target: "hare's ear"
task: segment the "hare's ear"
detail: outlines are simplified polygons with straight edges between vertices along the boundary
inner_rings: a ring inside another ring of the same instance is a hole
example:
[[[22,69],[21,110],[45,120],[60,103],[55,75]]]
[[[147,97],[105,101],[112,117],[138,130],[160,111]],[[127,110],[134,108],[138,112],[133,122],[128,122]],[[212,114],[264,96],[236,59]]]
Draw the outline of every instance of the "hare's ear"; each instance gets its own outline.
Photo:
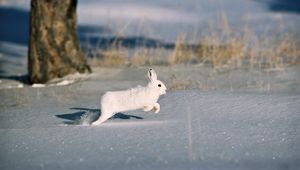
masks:
[[[150,81],[154,81],[157,80],[157,76],[155,71],[151,68],[148,70],[148,77]]]

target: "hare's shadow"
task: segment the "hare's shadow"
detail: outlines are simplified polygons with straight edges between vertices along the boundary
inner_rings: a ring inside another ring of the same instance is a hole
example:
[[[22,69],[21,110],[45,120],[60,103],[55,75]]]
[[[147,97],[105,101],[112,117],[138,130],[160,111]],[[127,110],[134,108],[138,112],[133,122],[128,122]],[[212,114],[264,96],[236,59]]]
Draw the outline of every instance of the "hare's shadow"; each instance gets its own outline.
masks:
[[[88,125],[95,121],[99,118],[101,114],[101,110],[99,109],[82,108],[78,108],[77,107],[73,108],[69,108],[72,110],[79,110],[73,113],[61,114],[55,116],[62,119],[66,119],[62,122],[64,122],[64,124],[73,125]],[[141,117],[132,115],[128,115],[123,113],[117,113],[111,118],[109,119],[132,119],[130,118],[139,119],[144,119]]]

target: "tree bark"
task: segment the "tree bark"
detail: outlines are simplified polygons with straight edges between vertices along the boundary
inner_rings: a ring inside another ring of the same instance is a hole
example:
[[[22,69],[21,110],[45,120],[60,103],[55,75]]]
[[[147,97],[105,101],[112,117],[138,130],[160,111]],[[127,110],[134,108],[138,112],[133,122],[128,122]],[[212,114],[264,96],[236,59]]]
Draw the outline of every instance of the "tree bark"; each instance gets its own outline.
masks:
[[[87,71],[91,73],[91,70],[87,63],[81,50],[77,32],[77,19],[76,12],[77,0],[31,0],[31,19],[30,38],[28,56],[28,64],[29,78],[31,83],[44,83],[56,77],[62,77],[70,73],[78,72],[82,73]]]

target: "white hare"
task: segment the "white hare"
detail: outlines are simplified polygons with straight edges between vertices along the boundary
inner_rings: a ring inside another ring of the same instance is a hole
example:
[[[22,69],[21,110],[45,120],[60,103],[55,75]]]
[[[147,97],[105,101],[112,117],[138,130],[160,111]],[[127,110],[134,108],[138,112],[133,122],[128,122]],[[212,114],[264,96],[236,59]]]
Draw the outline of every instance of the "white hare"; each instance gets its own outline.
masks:
[[[159,96],[166,93],[166,86],[159,80],[157,80],[157,76],[155,71],[152,69],[148,69],[148,75],[149,81],[148,85],[144,87],[140,86],[128,90],[122,91],[109,91],[105,93],[102,97],[101,102],[101,115],[98,120],[92,123],[92,125],[99,125],[111,117],[115,114],[119,112],[130,111],[128,110],[144,109],[144,111],[149,111],[153,109],[156,114],[160,111],[160,106],[157,102]]]

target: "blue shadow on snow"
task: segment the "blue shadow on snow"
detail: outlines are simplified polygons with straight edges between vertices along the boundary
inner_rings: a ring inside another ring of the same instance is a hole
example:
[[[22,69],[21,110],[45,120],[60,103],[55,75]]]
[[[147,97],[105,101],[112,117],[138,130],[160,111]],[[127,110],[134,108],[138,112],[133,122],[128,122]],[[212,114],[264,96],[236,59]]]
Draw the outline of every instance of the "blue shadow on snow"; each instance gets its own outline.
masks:
[[[64,124],[73,125],[78,125],[83,124],[81,123],[85,120],[82,120],[87,118],[89,119],[88,122],[90,124],[95,121],[99,118],[101,114],[101,110],[97,109],[82,108],[78,108],[77,107],[73,108],[69,108],[72,110],[79,110],[76,112],[56,115],[56,117],[63,119],[65,119]],[[131,115],[129,115],[121,113],[117,113],[111,118],[109,119],[132,119],[130,118],[139,119],[143,119],[142,117]]]

